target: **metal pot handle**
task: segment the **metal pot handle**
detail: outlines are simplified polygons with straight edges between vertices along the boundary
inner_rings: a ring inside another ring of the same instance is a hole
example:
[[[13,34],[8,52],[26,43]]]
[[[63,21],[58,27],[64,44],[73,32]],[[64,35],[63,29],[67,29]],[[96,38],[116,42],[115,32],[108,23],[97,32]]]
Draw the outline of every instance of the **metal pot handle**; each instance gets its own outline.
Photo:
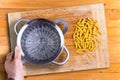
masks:
[[[64,61],[62,62],[51,61],[53,62],[51,63],[58,65],[62,65],[66,63],[68,61],[69,57],[69,52],[65,45],[63,46],[65,53],[66,51],[66,57]]]
[[[68,30],[68,25],[66,21],[62,19],[57,19],[54,21],[57,25],[57,23],[62,23],[64,26],[64,30],[62,31],[64,35]]]
[[[14,26],[14,30],[16,34],[17,35],[18,35],[17,26],[21,23],[19,22],[26,21],[26,22],[30,21],[30,20],[26,18],[22,18],[20,19],[16,22]]]

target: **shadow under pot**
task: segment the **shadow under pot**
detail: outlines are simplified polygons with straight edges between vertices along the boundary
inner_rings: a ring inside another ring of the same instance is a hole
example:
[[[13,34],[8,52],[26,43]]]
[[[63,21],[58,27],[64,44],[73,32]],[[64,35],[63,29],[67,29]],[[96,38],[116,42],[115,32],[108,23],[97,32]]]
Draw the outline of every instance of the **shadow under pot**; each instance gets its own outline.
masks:
[[[19,45],[21,49],[22,53],[21,53],[23,57],[23,63],[27,61],[28,62],[35,64],[45,64],[52,63],[58,65],[62,65],[66,63],[68,61],[69,57],[69,52],[65,45],[64,44],[64,35],[67,31],[68,29],[68,25],[65,20],[60,19],[54,20],[56,21],[51,21],[47,19],[41,18],[39,18],[31,20],[24,18],[20,18],[22,19],[19,19],[16,23],[14,27],[15,32],[17,35],[17,45]],[[59,57],[62,51],[63,49],[66,53],[66,56],[64,60],[65,61],[59,62],[55,61],[55,59]],[[57,24],[59,23],[62,23],[64,26],[64,30],[62,31]],[[26,22],[22,27],[18,33],[17,29],[20,26],[21,22]]]

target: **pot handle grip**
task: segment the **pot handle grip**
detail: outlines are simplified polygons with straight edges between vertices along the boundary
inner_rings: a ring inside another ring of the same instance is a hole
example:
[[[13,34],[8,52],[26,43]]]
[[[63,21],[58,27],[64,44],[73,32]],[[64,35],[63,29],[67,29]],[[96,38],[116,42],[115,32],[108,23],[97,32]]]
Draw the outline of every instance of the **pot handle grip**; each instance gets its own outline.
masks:
[[[26,18],[22,18],[20,19],[16,22],[14,26],[14,30],[17,36],[18,34],[17,28],[19,24],[23,21],[27,21],[26,22],[30,21],[30,20]]]
[[[69,52],[65,45],[64,44],[64,48],[63,46],[65,53],[66,51],[66,57],[64,61],[62,62],[60,62],[52,61],[53,64],[58,65],[62,65],[66,63],[68,61],[69,57]]]
[[[64,26],[64,30],[62,31],[64,35],[68,30],[68,24],[65,20],[61,19],[57,19],[54,21],[57,25],[57,23],[62,23]]]

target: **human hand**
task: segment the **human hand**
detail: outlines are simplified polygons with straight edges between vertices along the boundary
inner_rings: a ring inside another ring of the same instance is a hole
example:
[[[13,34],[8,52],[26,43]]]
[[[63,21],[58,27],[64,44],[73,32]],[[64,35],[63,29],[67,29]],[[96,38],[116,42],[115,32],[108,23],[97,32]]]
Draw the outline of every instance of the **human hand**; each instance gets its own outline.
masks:
[[[8,78],[12,78],[16,80],[23,80],[24,79],[23,68],[23,64],[21,60],[21,52],[19,47],[17,45],[15,49],[14,59],[12,59],[12,52],[7,55],[5,63],[5,69],[8,75]]]

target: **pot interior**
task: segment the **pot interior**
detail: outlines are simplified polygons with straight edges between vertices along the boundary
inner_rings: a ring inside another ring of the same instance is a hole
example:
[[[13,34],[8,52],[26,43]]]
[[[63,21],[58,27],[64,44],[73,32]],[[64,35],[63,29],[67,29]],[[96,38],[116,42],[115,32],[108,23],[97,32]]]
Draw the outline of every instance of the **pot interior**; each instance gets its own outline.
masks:
[[[59,54],[61,50],[61,38],[58,31],[57,31],[55,27],[56,25],[56,24],[46,19],[36,19],[34,20],[33,20],[27,23],[28,26],[27,27],[24,31],[21,37],[21,47],[23,52],[25,56],[24,57],[27,61],[38,64],[42,64],[50,62],[54,60]]]

